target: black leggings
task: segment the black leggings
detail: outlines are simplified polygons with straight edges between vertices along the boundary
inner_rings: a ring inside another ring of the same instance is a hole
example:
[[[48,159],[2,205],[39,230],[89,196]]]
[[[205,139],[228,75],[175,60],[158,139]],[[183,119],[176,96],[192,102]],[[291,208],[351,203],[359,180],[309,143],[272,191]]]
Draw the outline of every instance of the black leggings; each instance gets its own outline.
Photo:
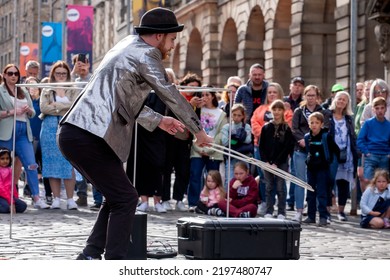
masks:
[[[341,180],[336,180],[336,184],[338,189],[338,205],[343,206],[345,206],[349,195],[349,182],[343,179],[339,179]]]

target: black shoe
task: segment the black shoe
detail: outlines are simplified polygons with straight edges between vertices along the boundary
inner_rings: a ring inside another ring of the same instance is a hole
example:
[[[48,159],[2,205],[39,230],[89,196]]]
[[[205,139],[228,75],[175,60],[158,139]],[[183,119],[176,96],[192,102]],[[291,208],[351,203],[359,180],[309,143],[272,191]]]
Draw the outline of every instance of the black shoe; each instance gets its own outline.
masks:
[[[306,219],[302,221],[302,223],[309,224],[315,224],[315,220],[312,219],[308,217],[307,219],[306,217]]]
[[[23,196],[26,197],[31,197],[31,192],[29,187],[30,186],[26,184],[23,191]]]
[[[327,226],[328,222],[327,224],[327,218],[320,218],[318,226]]]
[[[53,201],[53,197],[51,196],[46,196],[46,204],[51,205]]]
[[[87,200],[87,196],[78,196],[80,197],[76,200],[76,204],[81,207],[87,207],[88,205]]]
[[[77,256],[76,260],[101,260],[101,257],[100,256],[96,258],[89,256],[88,256],[83,253],[81,253]]]
[[[101,207],[101,204],[97,203],[96,203],[90,207],[90,210],[93,211],[99,211]]]

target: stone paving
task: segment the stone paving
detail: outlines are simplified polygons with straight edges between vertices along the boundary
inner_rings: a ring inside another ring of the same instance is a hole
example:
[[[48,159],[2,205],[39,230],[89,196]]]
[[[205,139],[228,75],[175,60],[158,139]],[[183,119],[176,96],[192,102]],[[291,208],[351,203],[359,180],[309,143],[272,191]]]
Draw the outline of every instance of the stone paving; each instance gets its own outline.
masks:
[[[30,205],[25,213],[12,215],[12,227],[10,222],[11,216],[7,214],[0,214],[0,259],[25,260],[73,260],[83,247],[96,217],[97,213],[81,206],[78,211],[65,209],[65,200],[62,200],[62,209],[53,210],[49,209],[43,210],[37,210]],[[326,227],[319,227],[315,225],[302,225],[300,244],[300,260],[338,260],[342,259],[353,260],[378,259],[390,259],[390,230],[368,230],[359,228],[360,216],[348,216],[349,222],[339,222],[334,214],[332,224]],[[147,244],[158,244],[157,240],[171,246],[177,251],[177,232],[176,223],[179,218],[199,215],[194,213],[173,211],[161,214],[153,211],[148,211]],[[288,212],[287,218],[291,219],[294,212]],[[185,259],[184,255],[178,255],[175,259]],[[90,199],[88,204],[93,205]],[[29,204],[31,200],[25,199]],[[92,197],[91,192],[88,199]]]

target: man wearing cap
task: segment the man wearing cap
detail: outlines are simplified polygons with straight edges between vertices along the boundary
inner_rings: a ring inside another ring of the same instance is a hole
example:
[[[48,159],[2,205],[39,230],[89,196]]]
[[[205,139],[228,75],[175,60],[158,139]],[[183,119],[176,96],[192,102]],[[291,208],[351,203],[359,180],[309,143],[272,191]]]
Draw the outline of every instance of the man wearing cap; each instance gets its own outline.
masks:
[[[126,37],[108,52],[74,104],[61,121],[57,140],[62,153],[80,172],[89,181],[102,193],[105,198],[84,249],[77,259],[100,259],[103,252],[105,259],[126,259],[138,198],[138,194],[126,174],[122,164],[128,159],[135,121],[151,132],[158,127],[172,134],[183,130],[184,124],[196,136],[196,144],[203,146],[211,143],[213,139],[206,135],[197,116],[187,101],[169,81],[162,61],[174,47],[176,33],[183,30],[183,25],[179,25],[173,12],[164,8],[155,8],[145,13],[141,19],[140,25],[134,28],[139,34]],[[158,114],[143,104],[151,90],[175,113],[179,120]]]
[[[342,91],[344,91],[344,87],[342,85],[338,84],[334,84],[331,89],[331,96],[328,98],[327,98],[325,102],[320,105],[325,109],[328,109],[331,104],[333,99],[337,92]]]
[[[284,97],[284,102],[288,103],[290,106],[292,111],[294,112],[294,111],[299,105],[302,101],[303,92],[304,90],[305,82],[303,78],[299,76],[292,78],[290,85],[290,92],[289,96]]]
[[[285,107],[289,106],[291,109],[293,113],[296,108],[297,108],[302,101],[302,98],[304,90],[305,82],[303,78],[299,76],[298,76],[291,78],[290,88],[290,92],[289,96],[284,97]],[[292,211],[294,211],[295,197],[294,192],[295,194],[295,185],[294,183],[290,183],[289,190],[289,196],[287,200],[288,207],[287,210]],[[290,166],[290,170],[291,174],[295,176],[295,168],[294,163],[292,158],[291,156]]]

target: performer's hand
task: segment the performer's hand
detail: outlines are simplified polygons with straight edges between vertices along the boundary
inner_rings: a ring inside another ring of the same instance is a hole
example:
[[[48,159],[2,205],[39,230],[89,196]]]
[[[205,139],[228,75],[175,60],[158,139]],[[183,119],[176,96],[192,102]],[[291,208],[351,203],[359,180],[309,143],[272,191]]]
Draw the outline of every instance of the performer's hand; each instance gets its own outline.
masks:
[[[161,129],[167,132],[172,135],[175,135],[178,131],[183,132],[185,127],[184,124],[177,120],[171,117],[164,116],[158,126]]]
[[[214,140],[212,137],[208,136],[204,130],[202,130],[195,134],[196,140],[193,142],[197,145],[201,147],[206,146],[210,146],[211,142],[212,144]]]

